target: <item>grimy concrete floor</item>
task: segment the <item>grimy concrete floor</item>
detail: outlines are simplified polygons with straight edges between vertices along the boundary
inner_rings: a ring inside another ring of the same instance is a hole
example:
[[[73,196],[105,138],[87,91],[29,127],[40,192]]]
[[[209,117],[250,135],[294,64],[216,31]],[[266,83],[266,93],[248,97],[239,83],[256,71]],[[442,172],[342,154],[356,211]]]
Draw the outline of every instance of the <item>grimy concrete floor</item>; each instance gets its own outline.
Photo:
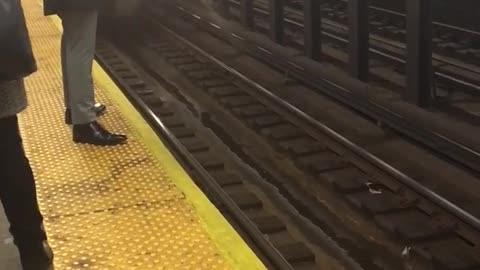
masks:
[[[22,270],[19,260],[19,256],[16,248],[13,243],[13,239],[8,231],[9,225],[4,213],[2,205],[0,203],[0,270]]]

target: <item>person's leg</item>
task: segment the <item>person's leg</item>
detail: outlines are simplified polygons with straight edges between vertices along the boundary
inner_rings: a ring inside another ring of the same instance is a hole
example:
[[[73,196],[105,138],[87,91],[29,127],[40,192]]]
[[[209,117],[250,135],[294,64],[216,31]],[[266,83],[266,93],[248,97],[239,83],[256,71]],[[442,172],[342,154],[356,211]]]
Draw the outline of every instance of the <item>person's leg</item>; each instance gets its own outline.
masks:
[[[62,34],[61,43],[61,59],[62,71],[63,85],[64,95],[65,117],[65,123],[70,125],[73,121],[72,122],[72,117],[70,99],[68,77],[67,60],[66,60],[68,56],[67,52],[67,48],[66,36]],[[97,116],[101,115],[106,110],[106,106],[100,103],[96,103],[93,109]]]
[[[52,257],[51,251],[46,244],[46,235],[42,225],[43,219],[38,206],[34,177],[28,160],[25,155],[18,126],[18,121],[16,116],[0,119],[0,199],[3,205],[5,213],[10,224],[10,231],[19,250],[24,269],[48,269],[47,266],[51,265]]]
[[[62,34],[61,43],[61,55],[62,75],[63,82],[64,98],[64,105],[66,109],[70,109],[71,105],[70,106],[69,88],[67,72],[67,63],[66,58],[67,60],[66,47],[66,39],[65,35]]]
[[[112,134],[102,127],[96,120],[97,113],[105,110],[105,106],[96,107],[95,102],[94,89],[92,75],[92,68],[95,50],[96,34],[98,13],[95,9],[90,11],[63,11],[59,14],[62,20],[64,30],[65,60],[65,73],[68,86],[68,93],[73,125],[73,141],[77,143],[87,143],[97,145],[113,145],[120,144],[126,141],[127,137],[123,135]]]
[[[67,85],[65,90],[68,91],[68,99],[71,111],[73,124],[85,124],[90,123],[96,120],[96,114],[94,108],[95,102],[94,89],[92,75],[92,67],[95,49],[97,22],[98,13],[95,9],[90,11],[63,11],[60,15],[64,29],[63,36],[63,45],[64,79]]]

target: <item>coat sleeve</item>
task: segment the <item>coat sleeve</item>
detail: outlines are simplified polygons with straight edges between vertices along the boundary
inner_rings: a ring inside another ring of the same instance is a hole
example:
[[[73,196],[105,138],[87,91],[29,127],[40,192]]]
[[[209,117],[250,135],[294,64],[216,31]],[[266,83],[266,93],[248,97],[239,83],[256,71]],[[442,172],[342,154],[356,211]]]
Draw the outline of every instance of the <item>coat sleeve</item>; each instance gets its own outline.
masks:
[[[14,7],[13,4],[14,2],[10,0],[1,0],[0,3],[0,41],[5,42],[6,36],[9,30],[13,28],[14,26],[16,21],[14,17],[14,10],[13,12]]]
[[[36,63],[33,54],[28,32],[23,11],[20,0],[1,0],[3,7],[0,16],[5,24],[0,29],[0,80],[10,80],[19,79],[27,76],[36,71]]]

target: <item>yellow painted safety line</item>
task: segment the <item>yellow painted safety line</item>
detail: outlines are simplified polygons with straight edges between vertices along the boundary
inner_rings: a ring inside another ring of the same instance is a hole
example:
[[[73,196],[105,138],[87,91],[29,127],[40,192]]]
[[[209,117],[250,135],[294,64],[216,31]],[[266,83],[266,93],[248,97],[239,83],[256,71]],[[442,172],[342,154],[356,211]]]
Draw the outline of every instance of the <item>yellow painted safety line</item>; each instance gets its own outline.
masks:
[[[200,221],[207,232],[222,254],[230,263],[235,269],[244,270],[267,269],[255,254],[200,189],[192,180],[175,158],[140,114],[134,107],[127,98],[96,61],[93,67],[93,76],[95,81],[100,88],[108,92],[119,108],[127,120],[136,130],[151,153],[159,162],[165,166],[165,171],[175,185],[185,194],[187,199],[195,208]],[[60,19],[56,16],[51,16],[51,21],[60,32],[62,28]]]

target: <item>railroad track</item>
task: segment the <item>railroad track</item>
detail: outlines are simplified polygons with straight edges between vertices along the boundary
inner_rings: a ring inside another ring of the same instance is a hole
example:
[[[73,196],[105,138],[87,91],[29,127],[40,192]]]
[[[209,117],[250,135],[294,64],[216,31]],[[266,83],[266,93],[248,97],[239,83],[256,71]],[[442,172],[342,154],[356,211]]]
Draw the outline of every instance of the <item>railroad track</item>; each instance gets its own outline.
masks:
[[[216,206],[253,248],[269,269],[301,269],[305,270],[325,268],[330,269],[360,269],[344,250],[338,246],[320,230],[310,226],[294,211],[292,206],[270,185],[254,172],[227,149],[214,140],[206,127],[199,127],[202,122],[194,117],[201,114],[191,103],[180,97],[172,85],[164,84],[170,91],[166,93],[161,86],[156,86],[152,79],[134,65],[107,39],[99,38],[96,57],[160,135],[174,153],[191,176],[206,193]],[[206,69],[206,63],[196,63],[186,59],[184,52],[178,50],[169,42],[156,40],[149,44],[187,71]],[[214,92],[221,96],[228,96],[230,90],[221,88]],[[177,98],[182,102],[171,100]],[[301,223],[306,225],[296,225]]]
[[[433,41],[434,49],[439,54],[457,59],[473,65],[478,66],[480,62],[480,32],[439,22],[433,22]],[[372,34],[377,35],[372,37],[373,40],[379,40],[376,36],[380,36],[392,40],[380,40],[389,45],[393,45],[391,41],[405,43],[406,35],[406,15],[402,13],[375,6],[370,6],[370,18],[369,18]],[[330,20],[339,23],[344,27],[348,24],[347,5],[347,1],[343,0],[328,0],[323,7],[323,15]],[[298,18],[302,15],[303,1],[293,1],[287,1],[287,6],[291,8],[286,12],[290,13]],[[464,68],[468,70],[467,66],[463,64]]]
[[[464,92],[470,95],[480,96],[480,83],[479,79],[480,71],[478,57],[480,50],[475,48],[477,40],[480,40],[480,33],[436,22],[434,30],[434,45],[435,51],[433,58],[436,96],[452,98],[454,92]],[[371,7],[371,47],[370,51],[376,59],[391,65],[391,71],[403,76],[405,72],[406,55],[405,34],[405,15],[378,7]],[[340,55],[337,53],[331,58],[344,65],[347,61],[348,35],[348,17],[346,13],[346,1],[327,1],[322,10],[324,30],[323,34],[326,41],[334,48],[341,51]],[[293,5],[288,1],[285,14],[286,32],[286,38],[285,42],[297,47],[303,47],[303,13],[300,9],[301,5]],[[268,18],[268,1],[254,1],[256,20],[256,29],[266,33],[269,27]],[[397,79],[395,75],[387,76],[384,71],[384,65],[380,64],[380,72],[371,71],[373,75],[383,81],[400,88],[405,87],[403,79]],[[231,0],[230,4],[237,9],[234,14],[238,14],[240,2],[235,0]]]
[[[439,53],[456,58],[471,64],[478,65],[480,62],[480,33],[476,31],[436,21],[433,21],[433,44],[435,48]],[[400,12],[395,11],[376,6],[370,5],[370,22],[373,33],[383,36],[396,41],[400,41],[404,43],[406,38],[406,15]],[[330,20],[339,20],[342,24],[347,25],[348,21],[348,17],[346,13],[347,7],[347,1],[343,0],[328,0],[325,5],[324,13]],[[288,4],[294,9],[303,9],[303,4],[299,1],[289,1]]]
[[[266,250],[267,261],[276,269],[402,269],[474,269],[480,265],[477,255],[480,241],[478,220],[412,179],[288,103],[198,47],[169,27],[152,20],[149,27],[144,27],[146,34],[139,36],[134,45],[123,38],[118,43],[139,65],[168,90],[174,102],[168,102],[158,97],[158,93],[121,57],[121,53],[104,38],[98,47],[98,58],[146,114],[150,116],[177,151],[188,161],[186,165],[204,177],[208,191],[215,190],[214,199],[240,226],[256,244]],[[242,161],[233,167],[226,161],[231,154],[211,150],[212,136],[217,138]],[[258,181],[247,180],[242,169],[247,165],[261,176]],[[185,107],[200,119],[200,126],[190,127],[192,116],[185,118]],[[274,196],[265,191],[264,184],[279,192]],[[367,143],[371,146],[379,143],[378,139]],[[176,108],[168,103],[184,104]],[[196,132],[207,128],[208,132]]]
[[[286,78],[293,78],[306,84],[317,92],[330,97],[373,119],[430,148],[435,152],[441,153],[450,159],[476,171],[480,172],[479,162],[480,158],[480,153],[468,145],[468,140],[450,137],[452,135],[441,134],[405,119],[390,109],[386,108],[384,104],[380,104],[375,101],[369,101],[368,96],[364,96],[357,83],[340,81],[333,73],[319,65],[313,65],[295,54],[295,50],[286,49],[273,46],[261,38],[252,35],[240,29],[231,26],[226,22],[210,16],[211,11],[204,12],[202,6],[190,6],[190,3],[168,3],[163,3],[161,9],[168,7],[173,13],[199,28],[245,52],[285,74]],[[220,22],[224,27],[218,26]],[[151,9],[156,9],[154,4]]]

